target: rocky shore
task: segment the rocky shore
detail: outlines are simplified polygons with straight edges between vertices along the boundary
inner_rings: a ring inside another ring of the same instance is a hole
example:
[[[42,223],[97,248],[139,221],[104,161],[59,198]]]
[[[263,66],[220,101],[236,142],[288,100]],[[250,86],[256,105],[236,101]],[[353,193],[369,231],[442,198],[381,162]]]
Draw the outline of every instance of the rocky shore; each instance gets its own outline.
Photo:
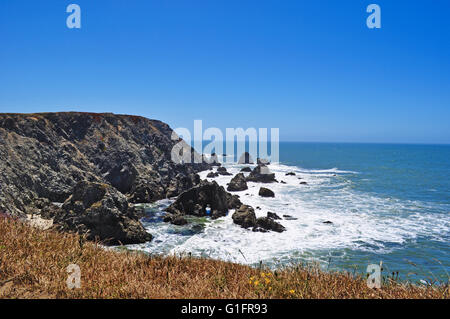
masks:
[[[151,235],[147,233],[139,221],[139,212],[133,208],[133,203],[149,203],[157,200],[176,196],[200,182],[197,172],[210,168],[210,164],[175,164],[171,159],[171,149],[179,140],[171,141],[172,131],[168,125],[159,121],[136,116],[70,112],[65,113],[15,114],[0,114],[0,212],[19,218],[25,218],[30,215],[54,220],[54,227],[67,231],[74,231],[87,235],[90,240],[96,238],[110,244],[124,243],[139,243],[151,239]]]
[[[208,216],[214,219],[227,215],[230,210],[235,210],[233,221],[242,227],[264,232],[270,230],[280,232],[285,229],[270,216],[256,219],[252,208],[241,203],[239,196],[228,193],[247,190],[247,182],[270,183],[276,182],[274,175],[270,173],[266,162],[257,161],[258,165],[252,170],[246,179],[242,173],[235,176],[226,190],[215,182],[201,181],[198,172],[218,167],[209,177],[232,175],[216,161],[206,160],[199,164],[177,164],[171,160],[171,152],[175,144],[184,141],[171,139],[173,131],[166,123],[137,116],[91,113],[68,112],[63,113],[15,114],[0,114],[0,213],[27,220],[32,224],[85,235],[88,240],[98,240],[108,245],[143,243],[152,239],[152,235],[146,232],[140,221],[145,212],[134,207],[134,203],[151,203],[161,199],[178,197],[168,209],[164,221],[179,225],[187,224],[185,215]],[[249,154],[243,154],[243,163],[250,163]],[[191,148],[192,157],[201,156]],[[262,196],[271,195],[265,188]],[[243,225],[242,219],[250,221]]]

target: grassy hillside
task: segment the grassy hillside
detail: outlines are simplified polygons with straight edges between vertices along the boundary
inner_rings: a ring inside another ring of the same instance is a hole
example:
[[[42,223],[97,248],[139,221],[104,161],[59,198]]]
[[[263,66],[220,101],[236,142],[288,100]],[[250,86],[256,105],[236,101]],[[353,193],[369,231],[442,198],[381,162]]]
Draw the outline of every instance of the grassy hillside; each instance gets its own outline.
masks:
[[[10,218],[0,217],[0,298],[449,298],[448,285],[425,288],[388,281],[380,291],[367,288],[364,278],[357,278],[347,273],[328,273],[309,267],[295,267],[274,272],[226,262],[198,258],[154,257],[127,251],[106,250],[91,242],[87,242],[77,235],[59,233],[54,231],[42,231]],[[81,269],[81,289],[69,290],[66,285],[67,275],[66,269],[69,264],[78,264]]]

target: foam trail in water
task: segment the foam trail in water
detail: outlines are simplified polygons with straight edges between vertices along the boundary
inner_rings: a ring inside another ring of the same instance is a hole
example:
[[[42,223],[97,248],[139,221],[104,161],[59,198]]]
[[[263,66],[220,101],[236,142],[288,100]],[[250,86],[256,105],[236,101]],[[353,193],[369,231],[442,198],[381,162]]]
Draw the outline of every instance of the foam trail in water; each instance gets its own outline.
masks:
[[[280,216],[289,215],[297,220],[280,220],[287,230],[282,233],[261,233],[243,229],[233,223],[231,218],[232,210],[228,216],[209,222],[204,231],[188,236],[180,236],[176,234],[167,234],[168,230],[176,226],[162,225],[159,230],[149,229],[161,243],[159,248],[154,243],[140,248],[154,252],[159,250],[176,254],[185,253],[251,264],[261,261],[268,262],[275,260],[289,261],[291,257],[309,255],[315,251],[328,251],[336,249],[348,249],[365,251],[386,252],[409,240],[413,240],[418,236],[429,236],[436,240],[446,240],[445,234],[450,234],[450,222],[448,214],[423,214],[424,204],[411,201],[404,201],[376,197],[366,193],[359,193],[353,189],[351,179],[347,178],[348,174],[357,174],[357,172],[345,171],[336,168],[325,170],[308,170],[297,167],[271,163],[270,168],[276,175],[276,179],[285,183],[263,184],[248,182],[249,190],[236,192],[243,203],[253,206],[258,217],[266,215],[268,211],[276,213]],[[214,180],[226,188],[232,177],[243,167],[248,165],[226,164],[227,169],[233,176],[220,176],[210,180]],[[268,187],[276,193],[275,198],[263,198],[257,195],[261,186]],[[199,173],[202,179],[206,179],[207,171]],[[286,176],[286,172],[295,172],[296,176]],[[333,224],[323,224],[330,220]],[[307,182],[302,186],[300,182]]]

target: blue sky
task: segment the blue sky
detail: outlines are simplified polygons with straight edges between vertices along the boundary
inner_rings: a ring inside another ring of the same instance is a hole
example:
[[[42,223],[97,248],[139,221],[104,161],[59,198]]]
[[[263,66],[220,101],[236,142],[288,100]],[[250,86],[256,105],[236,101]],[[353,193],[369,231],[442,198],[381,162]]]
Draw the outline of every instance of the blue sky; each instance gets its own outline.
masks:
[[[0,6],[0,112],[88,111],[136,114],[165,121],[173,127],[191,128],[195,119],[202,119],[204,127],[279,127],[281,140],[303,141],[450,143],[450,2],[446,0],[422,1],[369,1],[345,0],[323,1],[175,0],[48,0],[44,1],[2,0]],[[71,3],[79,4],[82,10],[82,29],[73,31],[66,27],[66,7]],[[370,31],[365,23],[367,17],[366,8],[371,3],[379,4],[382,11],[382,29]]]

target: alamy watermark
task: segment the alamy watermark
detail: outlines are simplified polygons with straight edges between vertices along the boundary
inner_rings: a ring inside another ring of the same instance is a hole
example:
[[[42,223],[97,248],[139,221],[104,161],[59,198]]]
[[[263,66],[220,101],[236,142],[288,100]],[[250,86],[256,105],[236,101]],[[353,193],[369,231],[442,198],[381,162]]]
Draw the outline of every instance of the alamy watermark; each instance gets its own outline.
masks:
[[[66,12],[71,14],[66,18],[66,24],[69,29],[80,29],[81,27],[81,9],[79,5],[75,4],[71,4],[67,6],[66,11]]]
[[[68,289],[80,289],[81,287],[81,270],[79,266],[75,264],[70,264],[66,269],[67,273],[69,274],[67,279],[66,282]]]
[[[238,163],[242,164],[256,162],[259,160],[274,163],[279,162],[279,128],[271,128],[270,131],[266,128],[248,128],[244,130],[243,128],[226,128],[225,134],[219,128],[213,127],[203,130],[203,124],[202,120],[194,120],[194,135],[188,128],[179,128],[175,129],[171,136],[172,140],[177,142],[172,149],[171,154],[172,161],[178,164],[211,162],[232,163]],[[195,152],[192,151],[192,145],[195,150]],[[270,155],[269,152],[269,143],[270,145]]]
[[[374,289],[372,288],[380,289],[381,287],[381,279],[382,263],[381,261],[379,265],[375,264],[372,264],[368,265],[367,270],[368,276],[367,281],[367,285],[368,287]]]
[[[81,29],[81,7],[77,4],[69,4],[66,9],[66,13],[70,13],[66,20],[66,24],[69,29]],[[381,29],[381,7],[377,4],[371,4],[366,7],[366,12],[371,14],[367,17],[366,24],[369,29]]]
[[[380,29],[381,27],[381,9],[379,5],[377,4],[371,4],[366,8],[367,13],[371,13],[368,17],[366,21],[366,24],[369,29],[375,29],[373,28]]]

